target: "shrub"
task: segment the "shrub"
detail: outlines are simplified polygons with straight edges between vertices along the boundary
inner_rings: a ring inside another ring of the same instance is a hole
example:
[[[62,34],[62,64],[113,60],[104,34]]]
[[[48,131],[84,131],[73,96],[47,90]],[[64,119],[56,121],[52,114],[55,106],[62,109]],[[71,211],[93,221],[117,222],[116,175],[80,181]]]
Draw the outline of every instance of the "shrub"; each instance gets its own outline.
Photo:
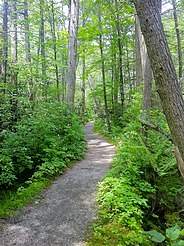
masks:
[[[34,177],[47,176],[53,175],[61,171],[66,165],[71,160],[81,159],[84,153],[85,149],[84,133],[81,125],[77,117],[74,113],[68,112],[65,107],[64,107],[58,103],[46,103],[38,106],[33,114],[29,114],[23,117],[14,127],[12,131],[8,130],[1,132],[1,139],[4,139],[1,143],[0,162],[0,186],[10,186],[16,179],[19,181],[24,181],[31,177],[36,170]]]
[[[147,136],[141,135],[142,124],[146,119],[142,119],[140,105],[139,94],[136,94],[132,103],[124,112],[124,118],[119,118],[120,122],[117,126],[113,123],[111,136],[106,130],[104,126],[102,129],[102,124],[98,121],[96,125],[96,130],[100,132],[104,135],[112,138],[117,145],[117,153],[112,167],[104,179],[100,184],[98,196],[99,210],[99,219],[94,225],[94,234],[90,244],[97,241],[98,243],[93,245],[133,245],[153,245],[146,234],[143,233],[145,228],[146,230],[153,229],[164,231],[166,224],[170,225],[171,221],[165,221],[169,214],[175,213],[182,208],[183,200],[183,186],[174,157],[172,153],[172,143],[164,132],[168,133],[168,127],[163,114],[159,109],[154,109],[150,112],[151,122],[156,125],[159,125],[160,132],[147,129]],[[176,222],[172,220],[172,224]],[[179,220],[177,215],[177,221]]]

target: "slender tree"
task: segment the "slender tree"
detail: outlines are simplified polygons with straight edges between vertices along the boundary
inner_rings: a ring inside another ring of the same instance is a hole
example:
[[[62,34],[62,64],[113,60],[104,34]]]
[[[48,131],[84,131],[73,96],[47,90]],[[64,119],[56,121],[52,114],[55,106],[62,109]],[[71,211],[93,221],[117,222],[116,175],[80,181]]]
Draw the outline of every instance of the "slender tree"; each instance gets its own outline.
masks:
[[[124,87],[123,70],[123,54],[122,50],[121,33],[120,21],[119,12],[119,8],[117,0],[115,0],[116,16],[116,22],[117,38],[119,54],[119,79],[120,91],[120,95],[122,108],[123,110],[124,104]]]
[[[10,99],[11,109],[11,113],[12,117],[11,122],[13,124],[17,121],[18,115],[18,70],[17,66],[18,62],[18,43],[17,24],[17,19],[18,21],[17,14],[17,1],[14,1],[11,7],[12,7],[12,13],[13,31],[13,35],[12,54],[12,59],[11,78],[11,92]]]
[[[178,72],[178,76],[181,87],[182,87],[182,69],[183,71],[182,65],[183,67],[182,60],[182,47],[181,42],[180,31],[178,22],[177,9],[176,4],[176,0],[172,0],[173,10],[173,14],[174,18],[175,28],[177,40],[178,56],[178,61],[179,67]]]
[[[136,86],[141,86],[139,85],[143,82],[143,78],[142,63],[141,59],[140,44],[140,35],[141,33],[139,21],[136,13],[135,18],[135,39],[136,55]]]
[[[56,37],[56,29],[55,18],[54,5],[54,1],[52,0],[51,3],[51,16],[49,12],[50,18],[50,23],[52,35],[53,43],[54,58],[55,70],[56,83],[57,93],[57,98],[59,102],[60,100],[60,95],[59,88],[60,90],[59,81],[59,71],[57,61],[57,49],[56,40],[57,42]]]
[[[24,22],[25,38],[26,56],[26,61],[29,67],[30,74],[28,78],[28,96],[30,100],[30,101],[34,101],[34,87],[32,71],[31,56],[31,52],[30,35],[29,21],[28,10],[28,5],[27,1],[24,1]]]
[[[2,27],[3,31],[3,40],[2,57],[2,61],[1,70],[2,80],[6,85],[7,79],[7,68],[8,52],[8,13],[9,3],[6,1],[4,1],[3,6],[3,23]]]
[[[152,72],[150,60],[148,56],[148,54],[144,38],[141,31],[139,20],[138,16],[136,16],[136,20],[135,22],[136,26],[137,44],[137,50],[138,48],[140,49],[137,53],[139,60],[138,58],[136,62],[139,64],[136,64],[137,70],[136,69],[137,73],[136,76],[138,76],[137,80],[139,80],[138,84],[142,78],[143,80],[144,87],[143,92],[143,107],[145,114],[149,120],[149,111],[151,107],[152,101]]]
[[[106,85],[105,68],[105,62],[103,49],[102,32],[102,28],[101,17],[100,8],[98,11],[99,28],[100,33],[99,37],[100,51],[101,57],[102,69],[102,73],[103,89],[104,100],[105,108],[105,112],[106,118],[107,128],[110,133],[111,129],[110,120],[109,114],[109,111],[107,101]]]
[[[69,33],[68,52],[68,77],[66,91],[66,97],[67,103],[71,103],[74,104],[75,90],[76,77],[77,57],[77,40],[78,28],[79,8],[79,0],[69,0]]]
[[[44,1],[42,0],[40,0],[40,30],[39,35],[40,39],[41,51],[41,60],[42,72],[41,70],[42,74],[42,83],[44,86],[44,94],[47,99],[47,86],[46,69],[46,62],[45,45],[45,28],[44,11]]]

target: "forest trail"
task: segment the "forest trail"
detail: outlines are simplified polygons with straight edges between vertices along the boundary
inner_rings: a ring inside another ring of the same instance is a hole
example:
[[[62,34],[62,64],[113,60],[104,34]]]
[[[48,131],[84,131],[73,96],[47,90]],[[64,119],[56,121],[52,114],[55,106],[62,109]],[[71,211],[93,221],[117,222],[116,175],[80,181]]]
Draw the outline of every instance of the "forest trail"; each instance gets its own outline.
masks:
[[[97,218],[97,213],[95,207],[95,198],[97,194],[97,184],[101,178],[107,171],[115,151],[114,147],[108,143],[101,137],[92,131],[93,123],[91,122],[84,127],[86,134],[86,138],[88,145],[88,150],[84,159],[78,162],[75,166],[68,170],[54,182],[50,188],[43,193],[43,198],[39,204],[33,206],[27,207],[23,213],[13,222],[6,222],[3,227],[3,231],[0,231],[0,245],[3,246],[85,246],[85,238],[88,226]]]

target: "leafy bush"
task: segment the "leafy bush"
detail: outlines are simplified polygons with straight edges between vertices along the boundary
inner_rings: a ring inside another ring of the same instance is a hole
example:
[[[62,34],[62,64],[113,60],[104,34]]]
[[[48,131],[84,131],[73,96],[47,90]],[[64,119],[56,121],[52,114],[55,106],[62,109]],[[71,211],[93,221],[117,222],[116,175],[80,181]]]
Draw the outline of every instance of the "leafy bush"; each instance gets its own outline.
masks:
[[[139,94],[135,94],[132,104],[124,111],[124,118],[118,118],[123,122],[116,125],[112,123],[112,132],[110,135],[99,120],[96,124],[95,129],[114,141],[117,146],[117,154],[111,169],[108,173],[104,180],[100,185],[98,197],[99,209],[99,219],[94,226],[94,233],[91,246],[95,241],[100,242],[93,245],[154,245],[144,233],[144,229],[158,228],[162,231],[165,230],[166,223],[169,225],[175,223],[172,215],[172,220],[166,222],[168,215],[180,210],[183,203],[183,186],[181,178],[177,168],[176,161],[172,153],[172,144],[167,136],[168,128],[164,115],[159,109],[154,109],[150,112],[151,122],[159,127],[160,131],[155,131],[152,129],[146,129],[147,133],[144,137],[142,133],[142,124],[146,119],[142,117]]]
[[[49,176],[59,172],[70,160],[81,159],[84,153],[85,149],[84,133],[76,115],[66,110],[63,106],[58,103],[45,103],[37,107],[34,113],[23,117],[14,127],[12,131],[8,130],[1,132],[1,139],[3,139],[0,145],[1,149],[0,156],[0,186],[9,186],[16,180],[24,181],[31,177],[34,173],[34,177]]]

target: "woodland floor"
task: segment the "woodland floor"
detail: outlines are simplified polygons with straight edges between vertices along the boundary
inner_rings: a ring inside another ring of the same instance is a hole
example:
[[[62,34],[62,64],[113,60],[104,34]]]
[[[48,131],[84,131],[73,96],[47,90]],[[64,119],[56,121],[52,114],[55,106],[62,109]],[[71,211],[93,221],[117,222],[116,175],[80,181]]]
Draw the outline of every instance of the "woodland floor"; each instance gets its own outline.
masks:
[[[114,147],[108,143],[101,137],[92,131],[93,123],[91,122],[84,127],[86,134],[86,138],[88,145],[88,150],[84,159],[80,161],[73,167],[69,169],[53,183],[51,187],[42,193],[43,198],[39,204],[30,205],[22,210],[19,216],[12,220],[13,221],[7,220],[1,225],[0,234],[0,245],[3,246],[71,246],[84,246],[88,228],[97,217],[97,212],[95,208],[95,198],[97,194],[97,185],[101,178],[107,171],[112,160],[112,157],[115,153]]]

